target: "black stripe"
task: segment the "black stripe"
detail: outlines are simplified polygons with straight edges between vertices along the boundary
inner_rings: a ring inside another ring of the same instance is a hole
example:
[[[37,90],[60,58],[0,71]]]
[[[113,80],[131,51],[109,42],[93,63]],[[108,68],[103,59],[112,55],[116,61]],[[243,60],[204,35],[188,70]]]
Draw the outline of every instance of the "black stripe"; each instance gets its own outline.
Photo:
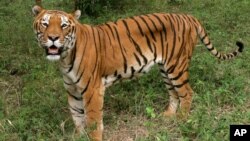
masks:
[[[144,22],[147,27],[149,32],[150,32],[151,36],[152,37],[155,42],[156,40],[156,39],[154,35],[154,33],[150,28],[148,24],[145,19],[141,16],[138,17]]]
[[[156,14],[152,14],[152,16],[154,16],[158,21],[161,25],[164,33],[166,36],[167,32],[166,28],[163,22]]]
[[[162,69],[160,69],[160,72],[164,74],[167,73]]]
[[[101,34],[103,35],[103,32],[100,32],[103,30],[100,28],[96,28],[97,30],[99,42],[99,49],[101,49],[99,50],[103,49],[105,53],[104,53],[106,56],[106,46],[104,45],[105,46],[102,45]],[[103,37],[103,36],[102,35],[102,37]],[[102,51],[100,51],[100,52],[101,52]]]
[[[124,73],[128,72],[127,71],[127,60],[125,60],[124,63]]]
[[[176,19],[177,27],[177,31],[181,30],[180,29],[180,22],[179,18],[177,14],[171,15],[174,16],[172,17]]]
[[[82,97],[78,97],[72,94],[68,91],[67,90],[68,95],[72,97],[76,100],[78,101],[82,101]]]
[[[134,20],[137,25],[138,28],[142,36],[144,36],[143,30],[142,29],[140,25],[137,20],[133,17],[130,19]]]
[[[108,75],[105,75],[104,78],[107,79]]]
[[[87,90],[90,83],[90,79],[91,80],[90,78],[86,86],[81,93],[82,96]]]
[[[210,51],[214,50],[214,47],[210,48],[206,48]]]
[[[236,56],[237,56],[237,52],[233,52],[233,55]],[[217,51],[217,53],[218,53],[218,52]]]
[[[145,66],[146,65],[142,66],[140,70],[139,69],[138,73],[141,73],[143,70]]]
[[[93,93],[89,96],[91,96],[85,104],[84,106],[86,110],[86,108],[85,106],[88,106],[92,99],[94,94]]]
[[[154,63],[156,61],[157,57],[157,49],[155,43],[153,43],[154,51]]]
[[[209,42],[204,45],[207,46],[211,44],[210,40]]]
[[[168,51],[168,43],[167,41],[166,48],[166,56],[164,60],[163,64],[165,64],[167,60],[168,54],[167,49]]]
[[[69,85],[73,85],[69,83],[67,83],[69,82],[64,81],[64,84]]]
[[[156,31],[158,31],[157,27],[155,23],[151,18],[152,15],[146,15],[153,25]]]
[[[38,30],[38,24],[40,23],[36,22],[34,25],[34,29]]]
[[[187,80],[183,81],[183,83],[182,84],[174,85],[172,85],[176,88],[180,88],[189,82],[188,78]]]
[[[135,70],[133,66],[131,68],[131,74],[130,78],[133,78],[134,76]]]
[[[73,31],[70,33],[76,33],[76,29],[75,26],[72,26],[71,30]]]
[[[130,41],[134,43],[134,41],[131,35],[127,22],[124,20],[122,20],[123,23],[127,31],[127,35],[128,35]],[[146,35],[146,37],[147,42],[149,49],[150,47],[151,52],[153,52],[152,48],[150,44],[150,41]],[[138,52],[137,48],[136,49]],[[144,36],[144,35],[143,34],[143,36]]]
[[[224,60],[228,57],[224,54],[222,58]]]
[[[126,21],[124,20],[122,20],[123,23],[127,31],[128,36],[131,37],[130,31]]]
[[[98,57],[99,59],[98,53],[96,40],[95,36],[95,32],[93,27],[91,27],[93,35],[92,35],[94,40],[94,44],[96,56],[95,64],[92,65],[94,65],[94,69],[93,69],[92,73],[93,75],[98,65]],[[97,31],[97,33],[98,33],[98,32]]]
[[[181,71],[184,72],[188,70],[186,67],[188,65],[187,61],[188,63],[187,59],[183,59],[180,63],[181,64],[178,68],[180,71],[181,73]],[[181,67],[182,67],[182,68],[181,69]],[[184,70],[185,69],[187,70]]]
[[[73,52],[73,57],[71,59],[72,61],[71,62],[72,65],[71,66],[67,72],[67,73],[71,72],[72,68],[73,70],[75,60],[76,56],[75,58],[76,51],[76,47],[75,45]],[[74,60],[72,60],[72,59],[73,59]]]
[[[186,71],[182,72],[179,72],[178,75],[172,78],[169,79],[171,80],[178,80],[185,72]]]
[[[116,35],[118,40],[119,46],[123,57],[124,69],[124,73],[128,72],[127,71],[127,60],[124,54],[122,45],[120,39],[119,32],[118,34],[117,28],[114,28],[115,30]]]
[[[188,93],[187,94],[186,92],[184,96],[180,96],[178,95],[179,98],[185,98],[186,97]]]
[[[141,48],[135,41],[131,36],[132,43],[134,44],[134,45],[136,49],[139,53],[142,58],[143,58],[144,62],[144,64],[147,64],[148,60],[147,59],[142,53],[141,49],[139,48]]]
[[[160,69],[161,76],[165,79],[169,80],[168,79],[167,74],[164,69]]]
[[[107,34],[104,35],[107,35],[109,42],[110,47],[111,45],[111,39],[109,35],[106,30],[101,29]]]
[[[166,42],[167,38],[167,31],[163,22],[157,15],[153,14],[154,17],[158,20],[162,27],[163,33],[164,31],[165,40]],[[161,33],[162,47],[162,58],[164,58],[164,52],[166,55],[167,57],[167,51],[165,51],[164,49],[163,40],[162,33]],[[165,49],[167,50],[167,48]]]
[[[171,65],[167,71],[168,74],[173,73],[174,70],[176,66],[176,64],[173,64],[172,67]]]
[[[180,17],[177,15],[170,14],[170,17],[173,18],[169,20],[171,24],[171,28],[174,33],[173,44],[172,50],[168,61],[170,64],[172,57],[173,57],[176,45],[176,29],[173,24],[172,22],[173,20],[177,22],[177,27],[179,32],[180,28]],[[182,47],[178,50],[175,51],[179,51],[178,55],[177,56],[177,61],[174,63],[177,64],[183,51],[185,46],[184,45],[184,41],[183,39],[181,46]],[[170,68],[168,71],[168,73],[172,73],[175,69],[177,65],[175,65],[171,67]],[[184,40],[184,33],[182,33],[182,37]],[[185,32],[185,24],[184,27],[184,31],[182,32]]]
[[[85,43],[83,47],[84,49],[82,54],[80,55],[82,55],[81,60],[79,64],[79,65],[76,75],[77,76],[80,70],[80,66],[82,66],[81,63],[82,65],[83,58],[85,55],[86,48],[88,40],[87,37],[86,33],[83,35],[85,35],[84,40],[85,38]],[[83,71],[83,70],[82,69],[82,71]]]
[[[135,71],[134,67],[131,67],[131,71],[132,75],[136,72]]]
[[[76,84],[81,80],[81,79],[83,75],[84,71],[83,70],[77,81],[73,83]]]
[[[186,23],[189,24],[190,27],[189,32],[189,36],[192,37],[193,26],[194,27],[195,27],[196,32],[198,33],[198,31],[197,27],[193,24],[191,22],[191,24],[187,22],[189,21],[185,20]],[[193,42],[197,42],[192,39],[194,38],[190,38],[192,42],[190,43],[193,44],[195,43]],[[185,18],[186,18],[186,16],[182,16]],[[198,36],[200,36],[199,34]],[[191,57],[191,56],[190,55],[190,57]]]
[[[69,85],[74,85],[80,82],[81,78],[82,78],[83,72],[82,72],[78,79],[76,79],[78,80],[72,83],[69,83],[65,81],[64,80],[64,84]]]
[[[169,83],[165,81],[164,80],[164,84],[169,85],[167,86],[172,86],[171,82]]]
[[[219,54],[218,50],[215,55],[217,58],[218,53]],[[235,52],[234,51],[234,53],[235,53]]]
[[[218,58],[222,59],[221,58],[222,54],[220,53]]]
[[[101,28],[106,34],[103,36],[107,36],[109,41],[109,46],[112,47],[113,53],[112,51],[113,55],[113,56],[115,59],[114,48],[111,43],[111,38],[108,32],[105,30]]]
[[[141,62],[139,58],[136,54],[135,52],[134,54],[135,58],[139,65],[140,66],[141,66]]]
[[[165,40],[167,39],[166,33],[166,29],[163,23],[159,17],[157,15],[153,14],[151,15],[154,16],[158,21],[160,23],[162,27],[162,31],[164,32]],[[162,54],[162,58],[164,58],[164,52],[167,56],[167,52],[164,51],[163,35],[161,31],[160,34],[161,39],[160,37],[161,40],[161,44],[162,52],[161,50]]]
[[[164,47],[163,38],[162,32],[160,32],[160,37],[161,43],[161,47],[162,51],[161,49],[162,57],[163,58],[164,58],[164,54],[168,53],[164,51]]]
[[[117,78],[118,80],[122,78],[121,74],[117,75]]]
[[[174,53],[176,42],[176,33],[175,28],[172,22],[173,17],[172,17],[171,13],[170,15],[172,19],[171,20],[168,16],[171,27],[171,29],[173,33],[173,44],[172,48],[168,61],[168,63],[170,63]]]
[[[168,88],[169,91],[174,90],[174,87],[170,87],[172,88]]]
[[[127,33],[130,40],[134,45],[136,50],[139,52],[140,56],[142,56],[143,59],[146,64],[147,62],[147,60],[145,56],[143,55],[139,45],[137,44],[130,34],[130,32],[127,24],[125,20],[123,20],[123,22],[128,32]],[[134,57],[135,55],[136,59],[140,66],[141,66],[141,63],[139,58],[134,52]],[[133,18],[132,18],[137,24],[139,28],[140,29],[142,28],[140,27],[138,22]],[[142,35],[143,37],[144,35],[141,31]]]
[[[117,78],[114,82],[113,80],[113,84],[120,80],[122,78],[121,74],[119,74],[118,73]]]
[[[153,51],[149,38],[148,37],[148,36],[145,36],[146,38],[147,45],[149,48],[152,53]]]
[[[178,22],[182,21],[183,22],[182,39],[181,48],[180,46],[179,52],[177,56],[177,60],[176,60],[175,64],[178,64],[176,65],[175,66],[173,69],[173,71],[172,69],[170,73],[174,72],[174,71],[177,65],[179,64],[179,61],[183,52],[185,48],[185,43],[184,45],[185,40],[183,39],[185,39],[184,35],[185,37],[186,27],[184,21],[181,20]],[[183,61],[180,63],[182,66]],[[177,17],[179,18],[178,15]],[[184,58],[183,60],[185,60]]]
[[[204,40],[207,36],[207,33],[205,33],[205,34],[201,39],[202,42],[204,42]]]
[[[80,114],[84,114],[84,110],[82,109],[76,108],[75,106],[75,108],[71,106],[70,105],[70,109],[74,110],[75,111]]]
[[[117,70],[114,72],[114,76],[116,77],[118,73]]]
[[[112,27],[108,24],[104,24],[106,25],[107,25],[107,26],[111,32],[113,37],[114,39],[115,37],[115,36],[113,32]]]
[[[191,19],[193,24],[199,25],[198,24],[200,23],[197,23],[197,18],[196,20],[193,16],[187,15],[187,17]]]

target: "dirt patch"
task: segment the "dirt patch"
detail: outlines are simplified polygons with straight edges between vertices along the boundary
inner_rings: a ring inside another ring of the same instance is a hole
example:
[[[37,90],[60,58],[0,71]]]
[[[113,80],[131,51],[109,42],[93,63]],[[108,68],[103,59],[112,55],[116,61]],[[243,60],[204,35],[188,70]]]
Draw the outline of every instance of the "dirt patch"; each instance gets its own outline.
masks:
[[[148,136],[148,131],[144,124],[145,121],[147,121],[147,119],[141,116],[137,117],[138,116],[131,116],[125,115],[127,116],[122,115],[115,121],[117,122],[109,125],[106,125],[105,127],[104,136],[105,140],[110,141],[133,141],[140,138],[144,138]]]

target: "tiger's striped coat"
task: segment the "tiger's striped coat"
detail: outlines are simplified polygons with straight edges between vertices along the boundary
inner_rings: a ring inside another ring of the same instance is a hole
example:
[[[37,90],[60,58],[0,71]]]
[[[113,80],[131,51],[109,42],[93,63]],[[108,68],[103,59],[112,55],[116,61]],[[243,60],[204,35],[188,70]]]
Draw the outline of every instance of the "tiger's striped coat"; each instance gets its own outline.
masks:
[[[70,14],[61,11],[53,10],[45,10],[38,6],[34,6],[33,11],[36,16],[34,23],[34,30],[41,47],[45,49],[48,60],[59,60],[64,82],[64,86],[67,90],[69,107],[78,133],[82,132],[85,126],[94,130],[89,133],[93,140],[102,140],[103,124],[103,100],[105,88],[123,79],[129,79],[148,72],[152,66],[156,64],[160,67],[161,73],[168,90],[170,98],[168,107],[164,113],[165,117],[175,115],[180,102],[180,112],[185,116],[190,110],[193,92],[189,83],[188,74],[188,68],[195,45],[196,45],[198,38],[214,56],[223,60],[230,59],[238,55],[243,49],[243,43],[237,42],[238,49],[231,53],[225,54],[220,53],[215,49],[210,41],[206,32],[198,20],[191,15],[177,14],[157,13],[132,17],[96,26],[81,24],[77,21],[80,15],[80,11]]]

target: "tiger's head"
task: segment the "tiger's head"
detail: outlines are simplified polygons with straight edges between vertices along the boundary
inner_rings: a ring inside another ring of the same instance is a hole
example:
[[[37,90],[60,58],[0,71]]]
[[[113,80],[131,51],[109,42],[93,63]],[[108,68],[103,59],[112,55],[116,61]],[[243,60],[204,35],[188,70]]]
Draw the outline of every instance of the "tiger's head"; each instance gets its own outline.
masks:
[[[78,20],[81,14],[81,11],[79,10],[76,11],[72,14],[67,13],[62,11],[52,10],[46,10],[39,6],[35,6],[31,9],[35,16],[35,19],[33,25],[34,31],[36,35],[38,42],[41,47],[45,49],[46,54],[46,58],[50,60],[58,60],[62,57],[64,56],[64,52],[65,52],[69,49],[73,48],[75,46],[76,38],[76,27],[78,23],[77,19]]]

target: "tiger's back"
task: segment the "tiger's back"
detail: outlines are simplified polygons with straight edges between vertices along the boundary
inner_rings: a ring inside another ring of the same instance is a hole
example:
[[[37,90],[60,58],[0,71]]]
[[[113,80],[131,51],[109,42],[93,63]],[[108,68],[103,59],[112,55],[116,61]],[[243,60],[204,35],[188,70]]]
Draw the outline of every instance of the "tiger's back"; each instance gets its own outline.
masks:
[[[147,72],[153,64],[159,64],[162,66],[171,67],[172,63],[177,64],[178,59],[186,59],[187,63],[192,54],[193,48],[197,41],[197,33],[199,22],[191,16],[185,15],[170,14],[158,13],[152,14],[132,17],[127,19],[119,20],[115,22],[110,22],[103,25],[96,27],[104,33],[105,42],[105,46],[102,46],[105,55],[103,60],[105,65],[104,66],[105,70],[104,75],[106,78],[106,83],[109,83],[108,80],[117,80],[115,79],[109,79],[108,77],[113,78],[117,75],[117,79],[124,78],[130,78],[138,74],[142,73]],[[178,50],[182,50],[184,52],[179,52]]]

